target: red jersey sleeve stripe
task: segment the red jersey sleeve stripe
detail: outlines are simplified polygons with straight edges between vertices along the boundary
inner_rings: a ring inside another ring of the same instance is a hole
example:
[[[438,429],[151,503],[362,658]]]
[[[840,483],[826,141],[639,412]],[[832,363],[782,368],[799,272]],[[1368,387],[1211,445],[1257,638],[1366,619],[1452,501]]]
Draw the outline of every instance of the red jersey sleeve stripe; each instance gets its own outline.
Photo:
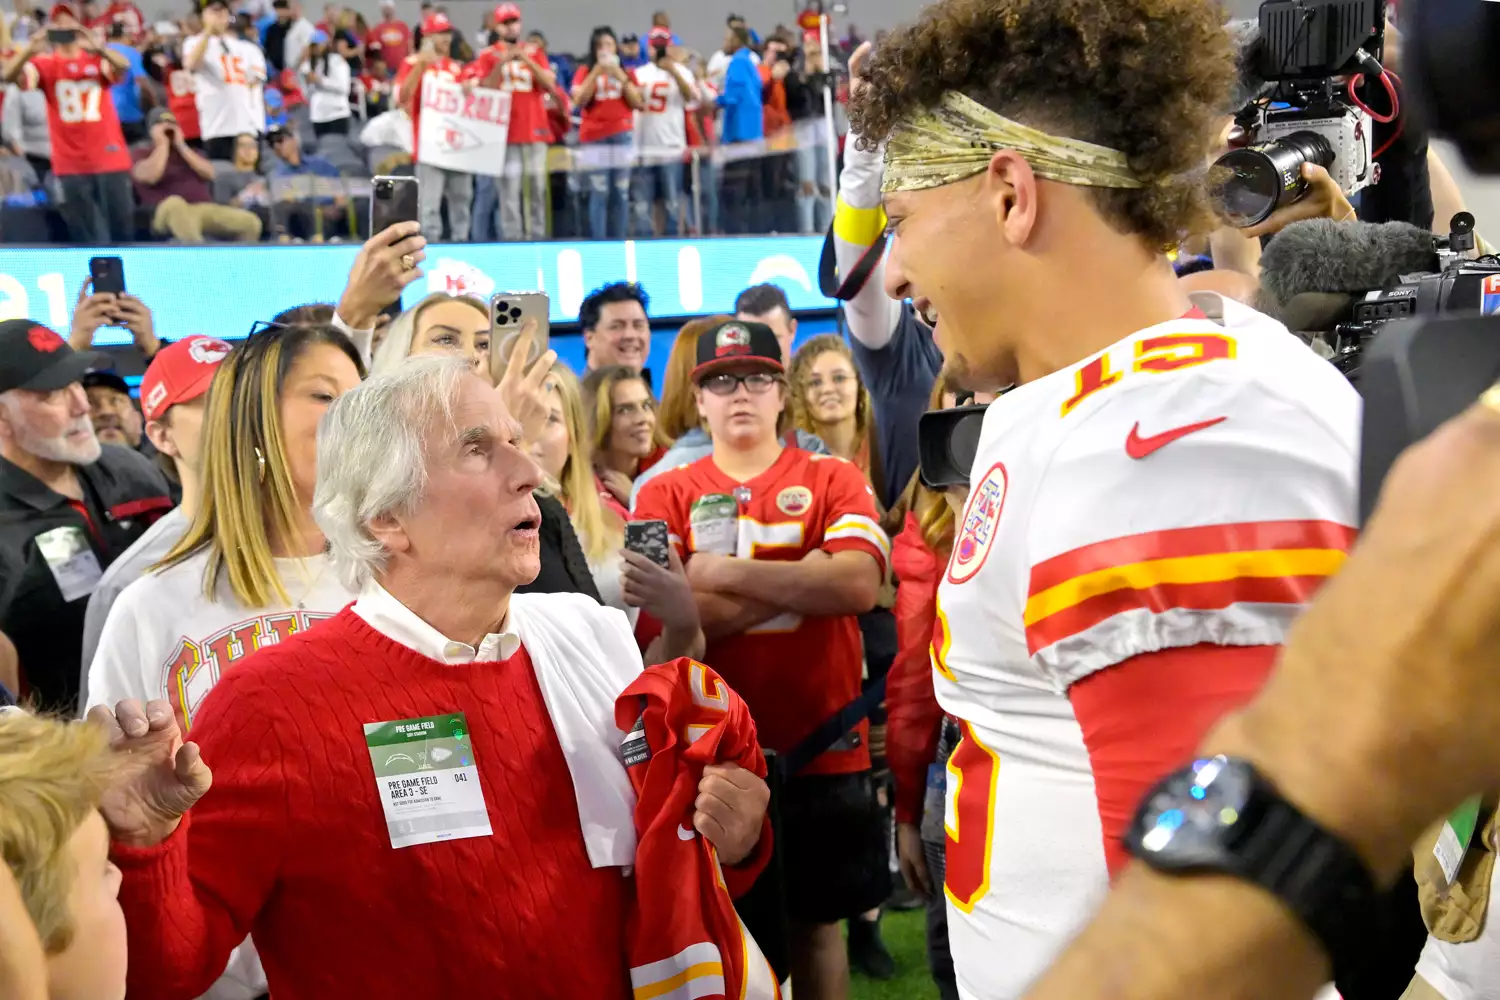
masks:
[[[1035,596],[1076,578],[1098,571],[1147,561],[1210,554],[1278,549],[1335,549],[1346,553],[1356,537],[1355,528],[1324,520],[1282,520],[1213,525],[1142,533],[1103,541],[1074,549],[1037,564],[1031,570],[1029,594]]]
[[[1195,610],[1220,610],[1237,603],[1260,604],[1305,604],[1326,579],[1327,574],[1258,577],[1250,576],[1195,583],[1163,583],[1149,587],[1119,589],[1094,596],[1028,625],[1026,631],[1029,651],[1033,654],[1071,636],[1087,631],[1117,614],[1137,609],[1159,613],[1176,608]]]

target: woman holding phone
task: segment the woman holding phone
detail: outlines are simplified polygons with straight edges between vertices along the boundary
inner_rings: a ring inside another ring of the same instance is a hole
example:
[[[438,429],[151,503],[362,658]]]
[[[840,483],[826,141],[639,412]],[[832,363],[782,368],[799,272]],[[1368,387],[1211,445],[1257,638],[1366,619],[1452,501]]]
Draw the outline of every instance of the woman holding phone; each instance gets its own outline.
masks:
[[[434,292],[400,314],[392,323],[374,354],[371,367],[372,374],[392,370],[411,356],[434,353],[454,354],[469,358],[473,372],[488,381],[493,381],[489,357],[491,326],[488,307],[480,300],[471,296]]]
[[[624,548],[627,514],[595,477],[583,401],[577,378],[564,364],[555,364],[545,384],[547,410],[543,433],[531,443],[530,454],[550,480],[547,489],[566,507],[593,574],[602,603],[627,612],[648,665],[681,656],[702,656],[704,639],[686,575],[674,552],[664,568],[642,554]]]
[[[633,157],[633,134],[634,112],[644,108],[644,100],[633,71],[621,66],[617,39],[612,29],[604,25],[592,31],[589,52],[575,74],[570,97],[581,110],[581,123],[579,132],[580,160],[586,174],[589,239],[625,239],[628,235],[630,168]]]

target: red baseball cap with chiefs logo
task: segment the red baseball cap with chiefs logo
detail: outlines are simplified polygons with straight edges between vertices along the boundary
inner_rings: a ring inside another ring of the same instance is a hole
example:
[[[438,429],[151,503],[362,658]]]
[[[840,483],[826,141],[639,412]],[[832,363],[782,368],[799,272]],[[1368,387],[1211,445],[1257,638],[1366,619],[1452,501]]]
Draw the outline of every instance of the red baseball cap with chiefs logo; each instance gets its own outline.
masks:
[[[701,335],[697,345],[696,364],[691,377],[695,383],[716,372],[728,368],[763,367],[779,373],[784,371],[780,345],[769,326],[756,322],[729,320],[714,326]]]
[[[227,342],[213,337],[195,335],[163,347],[156,355],[144,374],[140,388],[142,410],[146,420],[159,420],[170,407],[196,399],[206,393],[219,365],[232,349]]]
[[[494,20],[497,24],[515,20],[521,20],[522,16],[520,8],[515,3],[501,3],[495,8],[493,16]]]
[[[421,24],[421,31],[424,36],[433,34],[450,33],[454,30],[452,24],[446,15],[440,12],[433,12],[424,17]]]
[[[0,322],[0,392],[22,389],[44,392],[60,389],[79,381],[90,369],[108,367],[108,358],[96,352],[75,352],[59,334],[48,327],[25,319],[13,319]]]

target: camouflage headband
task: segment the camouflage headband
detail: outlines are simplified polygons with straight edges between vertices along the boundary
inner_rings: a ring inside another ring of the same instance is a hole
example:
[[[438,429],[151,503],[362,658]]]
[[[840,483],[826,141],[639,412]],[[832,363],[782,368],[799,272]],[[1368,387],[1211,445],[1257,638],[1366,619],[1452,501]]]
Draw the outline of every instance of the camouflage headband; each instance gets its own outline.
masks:
[[[1075,139],[1053,136],[1007,119],[959,93],[950,90],[935,109],[920,111],[893,131],[886,148],[882,192],[919,190],[946,185],[983,172],[996,150],[1011,149],[1023,156],[1038,177],[1066,184],[1104,188],[1137,189],[1145,184],[1130,168],[1123,152]]]

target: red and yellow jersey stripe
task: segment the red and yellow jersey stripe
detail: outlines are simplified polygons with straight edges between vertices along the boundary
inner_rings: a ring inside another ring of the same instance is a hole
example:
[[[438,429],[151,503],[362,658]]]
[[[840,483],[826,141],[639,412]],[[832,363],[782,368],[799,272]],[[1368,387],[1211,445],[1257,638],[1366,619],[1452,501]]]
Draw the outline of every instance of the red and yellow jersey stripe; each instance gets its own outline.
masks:
[[[1046,560],[1033,566],[1023,620],[1031,654],[1086,631],[1123,612],[1142,608],[1158,614],[1177,608],[1199,611],[1222,609],[1235,604],[1301,604],[1307,602],[1320,584],[1340,567],[1357,533],[1352,527],[1325,520],[1285,520],[1214,525],[1140,533],[1087,545]]]

